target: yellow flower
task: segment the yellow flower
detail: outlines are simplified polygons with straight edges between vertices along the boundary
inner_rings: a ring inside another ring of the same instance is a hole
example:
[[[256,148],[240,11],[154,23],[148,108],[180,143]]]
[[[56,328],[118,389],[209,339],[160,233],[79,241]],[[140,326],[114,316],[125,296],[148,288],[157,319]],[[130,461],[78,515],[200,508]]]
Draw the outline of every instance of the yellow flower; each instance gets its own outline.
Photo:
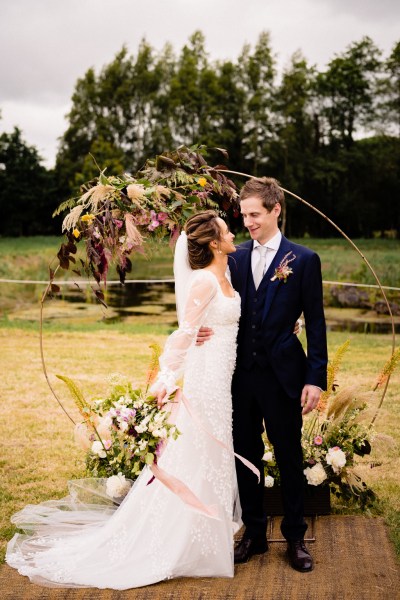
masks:
[[[79,230],[75,228],[72,232],[73,236],[76,238],[77,238],[81,235],[80,234]]]
[[[81,219],[82,222],[86,222],[90,223],[94,220],[95,216],[92,214],[86,214],[82,216]]]
[[[202,177],[201,176],[198,180],[198,184],[202,186],[203,188],[207,183],[207,182],[206,178]]]

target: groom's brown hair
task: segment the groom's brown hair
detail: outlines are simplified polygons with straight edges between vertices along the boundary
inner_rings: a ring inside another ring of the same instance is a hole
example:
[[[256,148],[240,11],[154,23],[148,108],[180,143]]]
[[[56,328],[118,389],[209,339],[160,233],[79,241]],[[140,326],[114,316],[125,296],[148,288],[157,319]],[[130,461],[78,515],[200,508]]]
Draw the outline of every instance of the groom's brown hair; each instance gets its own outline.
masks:
[[[260,198],[264,207],[270,212],[278,202],[283,210],[285,203],[284,194],[279,183],[276,179],[268,177],[263,177],[261,178],[252,178],[248,180],[241,190],[239,200],[244,200],[255,195]]]

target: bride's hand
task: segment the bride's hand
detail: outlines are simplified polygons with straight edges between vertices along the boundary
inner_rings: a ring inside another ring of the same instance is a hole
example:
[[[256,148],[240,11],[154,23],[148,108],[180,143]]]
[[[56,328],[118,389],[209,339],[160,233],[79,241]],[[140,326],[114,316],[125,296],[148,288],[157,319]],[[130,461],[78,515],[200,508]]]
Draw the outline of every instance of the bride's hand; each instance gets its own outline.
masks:
[[[168,397],[167,391],[165,387],[161,387],[156,394],[157,404],[158,409],[161,409],[166,402]]]
[[[207,327],[200,327],[200,328],[197,335],[196,342],[196,346],[203,345],[203,343],[207,341],[211,338],[214,333],[212,329]]]
[[[298,336],[301,334],[302,330],[303,321],[302,319],[298,319],[295,324],[294,332],[293,333]]]

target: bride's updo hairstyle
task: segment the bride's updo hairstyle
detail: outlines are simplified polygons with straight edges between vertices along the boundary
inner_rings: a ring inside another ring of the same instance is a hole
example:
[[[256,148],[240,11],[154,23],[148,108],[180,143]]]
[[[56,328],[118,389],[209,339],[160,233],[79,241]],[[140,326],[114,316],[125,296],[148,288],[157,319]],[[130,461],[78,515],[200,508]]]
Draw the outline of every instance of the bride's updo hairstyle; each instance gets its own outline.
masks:
[[[185,230],[188,242],[188,258],[191,269],[195,270],[207,267],[211,262],[213,258],[213,254],[209,247],[210,242],[217,240],[221,241],[221,233],[219,225],[217,221],[219,217],[218,213],[212,210],[208,210],[203,212],[196,214],[189,218],[185,225]]]

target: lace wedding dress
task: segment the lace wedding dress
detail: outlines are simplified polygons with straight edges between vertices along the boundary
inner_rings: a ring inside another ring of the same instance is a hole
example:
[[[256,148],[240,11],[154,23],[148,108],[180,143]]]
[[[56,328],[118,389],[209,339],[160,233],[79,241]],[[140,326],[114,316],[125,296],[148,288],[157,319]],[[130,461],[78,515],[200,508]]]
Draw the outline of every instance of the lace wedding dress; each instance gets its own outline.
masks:
[[[182,403],[179,408],[176,423],[182,434],[176,441],[170,441],[159,461],[160,467],[186,484],[203,503],[215,510],[218,518],[212,518],[190,508],[156,479],[149,484],[151,473],[146,467],[118,508],[76,503],[73,498],[27,506],[13,517],[13,521],[25,534],[17,533],[8,545],[6,562],[36,583],[49,586],[68,587],[80,586],[102,588],[125,589],[148,585],[168,578],[184,576],[233,577],[233,533],[240,525],[232,441],[231,380],[235,362],[237,329],[240,312],[240,298],[236,292],[234,297],[224,296],[214,274],[206,270],[193,271],[185,310],[179,329],[169,337],[160,361],[161,371],[156,385],[172,388],[184,373],[183,393],[190,403],[192,416]],[[195,339],[200,325],[212,327],[214,334],[206,344],[195,347]],[[221,447],[214,438],[224,443],[226,448]]]

